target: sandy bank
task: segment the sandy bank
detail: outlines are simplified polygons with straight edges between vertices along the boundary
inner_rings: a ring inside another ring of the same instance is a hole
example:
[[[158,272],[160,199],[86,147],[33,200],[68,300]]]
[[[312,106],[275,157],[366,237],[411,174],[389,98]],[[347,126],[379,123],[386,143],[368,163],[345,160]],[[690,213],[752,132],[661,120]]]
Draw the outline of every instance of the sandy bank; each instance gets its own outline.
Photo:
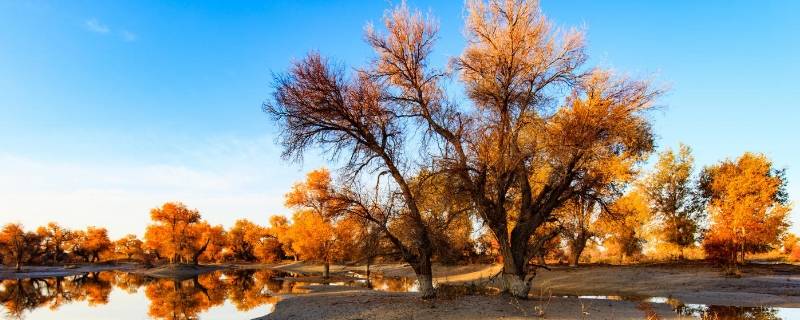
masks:
[[[374,291],[344,286],[333,286],[311,285],[309,293],[288,296],[278,302],[273,313],[259,319],[372,319],[380,320],[401,319],[448,319],[461,320],[486,319],[645,319],[648,314],[658,314],[663,319],[681,319],[666,305],[643,305],[634,302],[620,301],[589,301],[572,298],[553,298],[546,300],[533,300],[521,301],[503,296],[464,296],[453,299],[438,299],[430,301],[421,300],[413,293],[397,293]]]

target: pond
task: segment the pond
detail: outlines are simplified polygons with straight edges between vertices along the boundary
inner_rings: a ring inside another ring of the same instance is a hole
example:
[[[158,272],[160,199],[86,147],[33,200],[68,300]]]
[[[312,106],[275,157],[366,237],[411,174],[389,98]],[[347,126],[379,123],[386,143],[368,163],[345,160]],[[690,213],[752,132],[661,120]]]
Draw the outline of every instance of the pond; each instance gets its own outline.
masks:
[[[309,283],[286,280],[291,274],[270,270],[228,270],[207,273],[183,280],[176,279],[154,278],[126,272],[107,271],[62,277],[15,279],[8,279],[0,281],[0,301],[5,319],[124,319],[230,319],[232,314],[239,319],[250,319],[270,314],[282,294],[307,292],[301,287]],[[346,285],[369,286],[377,290],[404,292],[417,290],[414,281],[409,279],[373,277],[368,284],[365,279],[350,277],[347,281],[330,283],[330,285]]]
[[[0,285],[0,301],[5,319],[82,319],[252,319],[270,314],[283,294],[301,294],[308,291],[302,287],[313,282],[298,282],[294,275],[272,270],[227,270],[207,273],[186,279],[154,278],[126,272],[107,271],[62,277],[17,279],[1,280]],[[746,319],[761,320],[800,319],[800,309],[788,308],[717,306],[713,305],[685,304],[676,299],[664,297],[592,296],[564,296],[564,298],[645,302],[655,304],[668,304],[678,315],[706,319]],[[344,285],[369,287],[375,290],[398,292],[412,292],[418,290],[415,281],[407,278],[386,278],[373,276],[368,283],[363,276],[354,273],[328,285]],[[448,294],[463,294],[453,286],[441,286],[440,291],[457,290]]]
[[[668,304],[679,316],[701,319],[710,319],[725,320],[729,319],[766,320],[777,320],[800,319],[800,308],[792,308],[770,307],[765,306],[757,307],[749,307],[699,304],[686,304],[679,300],[671,297],[652,297],[611,295],[589,296],[563,296],[567,298],[575,298],[589,300],[600,300],[623,301],[643,302],[655,304]]]

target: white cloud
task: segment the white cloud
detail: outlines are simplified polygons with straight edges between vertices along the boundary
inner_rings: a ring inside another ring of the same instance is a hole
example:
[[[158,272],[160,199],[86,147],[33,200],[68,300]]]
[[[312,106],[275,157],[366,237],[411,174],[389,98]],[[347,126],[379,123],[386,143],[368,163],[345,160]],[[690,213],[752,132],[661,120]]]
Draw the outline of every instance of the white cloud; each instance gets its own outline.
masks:
[[[108,26],[100,22],[95,18],[91,18],[91,19],[85,21],[84,25],[89,31],[101,34],[108,34],[111,30]]]
[[[132,42],[137,40],[138,39],[138,35],[134,33],[127,30],[123,30],[120,34],[121,34],[123,40],[127,42]]]

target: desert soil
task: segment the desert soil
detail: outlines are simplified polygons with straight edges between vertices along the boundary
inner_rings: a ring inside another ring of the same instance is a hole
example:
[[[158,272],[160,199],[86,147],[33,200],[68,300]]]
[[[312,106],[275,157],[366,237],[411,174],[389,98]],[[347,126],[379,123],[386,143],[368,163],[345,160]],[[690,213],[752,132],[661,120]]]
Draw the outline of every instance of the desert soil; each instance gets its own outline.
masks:
[[[539,269],[531,299],[522,301],[500,295],[471,295],[441,298],[431,301],[420,300],[414,293],[398,293],[374,291],[354,287],[313,285],[307,286],[308,293],[285,296],[275,307],[275,311],[261,319],[488,319],[686,319],[692,317],[676,314],[674,307],[681,304],[695,304],[754,307],[760,306],[800,308],[800,266],[788,265],[754,265],[743,267],[741,278],[725,277],[719,268],[700,263],[687,264],[663,264],[628,266],[584,266],[577,268],[555,267],[550,270]],[[490,278],[501,269],[496,265],[472,265],[468,266],[438,266],[433,269],[436,283],[464,284],[475,283],[492,285]],[[397,264],[374,266],[372,270],[385,276],[414,276],[410,267]],[[276,267],[285,271],[302,273],[321,272],[321,266],[293,263]],[[363,267],[332,266],[332,272],[363,271]]]

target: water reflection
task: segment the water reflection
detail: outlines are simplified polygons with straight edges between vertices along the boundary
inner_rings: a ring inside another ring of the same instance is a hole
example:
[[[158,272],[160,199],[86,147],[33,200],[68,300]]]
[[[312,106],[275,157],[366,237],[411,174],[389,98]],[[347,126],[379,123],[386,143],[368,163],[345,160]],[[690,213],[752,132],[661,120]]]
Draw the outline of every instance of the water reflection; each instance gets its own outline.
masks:
[[[203,274],[187,279],[175,279],[153,278],[130,273],[108,271],[65,277],[3,280],[0,284],[0,302],[5,310],[5,315],[11,319],[21,319],[35,310],[45,308],[54,311],[65,305],[76,302],[83,302],[89,306],[98,306],[108,304],[110,295],[115,289],[130,295],[138,293],[144,287],[144,293],[149,302],[147,314],[153,319],[199,319],[200,314],[228,301],[239,311],[247,311],[263,305],[274,305],[278,300],[278,294],[296,292],[297,283],[277,280],[286,275],[270,270],[237,270],[235,271],[220,271]]]
[[[680,316],[702,319],[729,320],[739,319],[750,320],[770,320],[793,319],[800,315],[800,309],[794,308],[764,307],[748,307],[716,305],[696,304],[685,304],[681,301],[672,297],[621,296],[619,295],[586,295],[584,296],[564,296],[567,297],[575,297],[580,299],[601,300],[624,301],[642,302],[660,304],[668,304]]]

